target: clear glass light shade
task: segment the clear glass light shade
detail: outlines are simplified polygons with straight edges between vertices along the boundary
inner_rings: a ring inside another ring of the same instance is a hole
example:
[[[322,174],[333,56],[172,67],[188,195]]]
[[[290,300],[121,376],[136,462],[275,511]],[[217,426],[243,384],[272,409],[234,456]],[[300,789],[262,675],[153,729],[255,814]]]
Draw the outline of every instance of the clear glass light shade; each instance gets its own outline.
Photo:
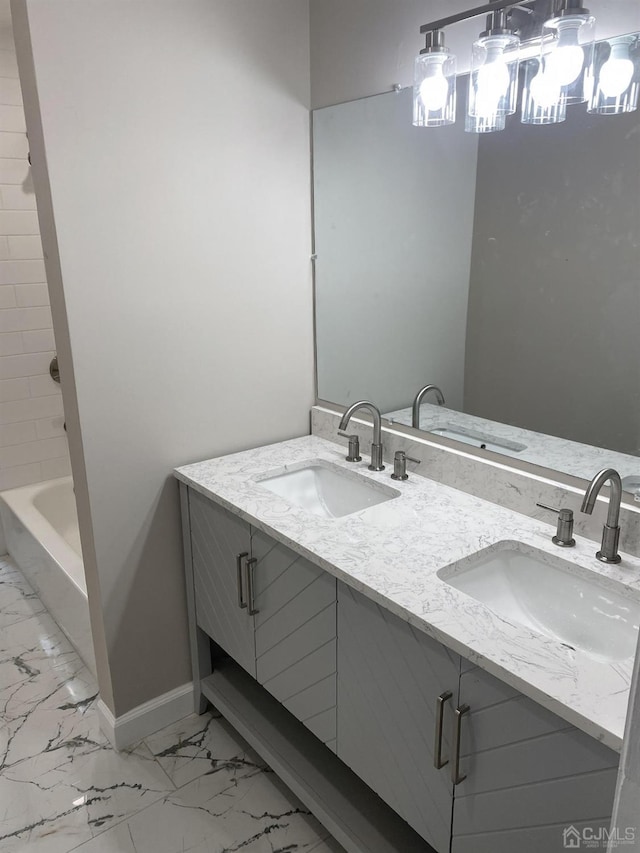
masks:
[[[467,111],[470,116],[488,118],[492,116],[513,114],[516,110],[518,87],[518,58],[519,38],[512,34],[498,35],[481,37],[473,45],[471,67],[469,78]]]
[[[471,116],[467,113],[465,117],[465,132],[474,133],[486,133],[497,132],[505,129],[506,123],[506,114],[497,114],[481,116]]]
[[[640,86],[640,63],[635,51],[636,41],[635,37],[610,40],[608,52],[606,44],[598,46],[592,83],[592,89],[587,112],[608,115],[620,114],[638,109]]]
[[[566,118],[567,103],[562,97],[562,86],[558,83],[557,78],[548,72],[543,59],[539,58],[528,60],[524,65],[524,76],[521,111],[521,123],[526,124],[543,125],[563,122]]]
[[[416,58],[415,65],[413,97],[414,106],[413,125],[421,127],[435,127],[454,123],[456,114],[456,57],[445,51],[423,53]]]
[[[561,88],[561,95],[566,104],[583,103],[589,98],[588,80],[592,72],[595,31],[595,18],[586,14],[576,14],[551,19],[545,23],[545,30],[553,34],[553,41],[546,46],[544,59],[545,71]]]

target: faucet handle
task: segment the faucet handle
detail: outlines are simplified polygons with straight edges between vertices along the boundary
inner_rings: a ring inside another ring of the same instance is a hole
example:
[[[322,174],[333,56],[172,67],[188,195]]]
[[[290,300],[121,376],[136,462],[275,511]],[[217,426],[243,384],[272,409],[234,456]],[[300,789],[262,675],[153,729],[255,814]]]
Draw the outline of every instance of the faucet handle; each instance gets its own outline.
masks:
[[[391,476],[392,479],[397,480],[404,480],[408,479],[408,475],[406,471],[406,462],[409,461],[416,463],[420,463],[422,460],[407,456],[406,452],[402,450],[397,450],[394,455],[394,472]]]
[[[556,533],[552,538],[552,542],[560,547],[572,547],[576,544],[573,535],[574,517],[573,510],[566,508],[557,509],[541,503],[536,503],[536,506],[555,513],[558,515],[558,520]]]
[[[340,429],[337,434],[347,437],[349,442],[348,447],[348,455],[345,457],[346,461],[353,462],[358,462],[362,460],[359,450],[359,439],[358,435],[350,435]]]

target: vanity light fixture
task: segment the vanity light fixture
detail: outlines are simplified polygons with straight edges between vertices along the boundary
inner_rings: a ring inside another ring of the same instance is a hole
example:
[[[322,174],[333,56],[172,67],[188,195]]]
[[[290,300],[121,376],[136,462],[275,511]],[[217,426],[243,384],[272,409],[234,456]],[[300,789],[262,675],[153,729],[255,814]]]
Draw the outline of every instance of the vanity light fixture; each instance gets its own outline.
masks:
[[[472,51],[471,71],[469,76],[467,117],[485,120],[478,125],[478,132],[488,132],[488,127],[494,126],[497,131],[505,126],[496,119],[515,113],[517,105],[518,83],[518,51],[520,40],[507,26],[506,11],[502,9],[487,15],[487,28],[473,44]]]
[[[544,28],[555,35],[545,56],[545,71],[561,90],[560,98],[567,104],[582,103],[588,100],[585,82],[592,74],[593,55],[595,36],[595,18],[589,14],[589,10],[581,6],[581,0],[561,0],[553,16],[545,22]]]
[[[593,76],[593,83],[587,110],[591,113],[607,115],[615,115],[633,111],[638,108],[640,89],[640,39],[636,36],[626,36],[615,39],[597,46],[594,64],[596,69]]]
[[[413,99],[414,106],[413,125],[421,127],[435,127],[454,123],[456,115],[456,58],[446,47],[444,41],[444,33],[439,29],[426,32],[426,46],[415,59]]]
[[[506,114],[500,114],[494,113],[489,115],[477,116],[472,116],[467,113],[465,117],[465,132],[476,133],[484,133],[497,132],[505,129],[506,125]]]
[[[426,45],[415,61],[413,124],[419,127],[434,127],[454,123],[456,110],[456,57],[445,47],[444,29],[456,23],[487,14],[486,28],[473,43],[464,131],[476,133],[496,132],[505,128],[505,118],[517,111],[519,81],[522,89],[521,120],[524,124],[544,125],[565,121],[567,106],[586,102],[590,113],[613,115],[637,109],[640,90],[640,66],[637,35],[620,37],[602,45],[595,45],[595,19],[579,0],[492,0],[488,3],[423,25],[419,30],[426,38]]]
[[[559,123],[566,119],[567,103],[561,99],[561,88],[550,74],[546,70],[543,55],[535,59],[527,60],[523,65],[523,82],[521,112],[521,120],[522,124],[542,125]]]

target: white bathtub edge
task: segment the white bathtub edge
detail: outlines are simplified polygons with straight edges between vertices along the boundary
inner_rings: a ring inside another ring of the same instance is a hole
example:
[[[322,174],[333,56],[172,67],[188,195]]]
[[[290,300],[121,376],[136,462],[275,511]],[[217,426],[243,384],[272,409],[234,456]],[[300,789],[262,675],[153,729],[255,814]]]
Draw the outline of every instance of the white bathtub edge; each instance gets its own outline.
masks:
[[[71,643],[94,676],[96,671],[86,587],[84,583],[84,569],[81,558],[41,513],[33,506],[32,498],[37,491],[50,485],[65,482],[71,484],[71,478],[57,478],[38,484],[0,492],[0,523],[2,524],[8,552],[51,616]]]
[[[100,697],[96,707],[100,728],[115,749],[119,751],[131,746],[157,731],[180,720],[194,712],[194,702],[193,683],[189,682],[136,707],[116,718]]]
[[[63,477],[0,492],[0,499],[14,514],[28,531],[41,545],[58,565],[65,567],[65,571],[71,581],[86,598],[87,594],[83,560],[62,537],[59,533],[32,503],[34,495],[44,486],[58,482],[72,482],[72,477]],[[8,531],[3,531],[7,541],[9,537]]]

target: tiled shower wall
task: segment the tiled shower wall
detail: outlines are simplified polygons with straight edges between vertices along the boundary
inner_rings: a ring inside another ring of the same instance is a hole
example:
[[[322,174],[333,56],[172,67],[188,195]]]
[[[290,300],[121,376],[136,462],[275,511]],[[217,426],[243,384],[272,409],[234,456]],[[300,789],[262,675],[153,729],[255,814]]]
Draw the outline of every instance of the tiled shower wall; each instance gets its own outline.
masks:
[[[63,476],[70,472],[68,448],[63,426],[64,416],[60,386],[49,376],[49,365],[55,351],[54,339],[35,199],[28,161],[28,145],[10,17],[6,4],[0,5],[0,490]]]

